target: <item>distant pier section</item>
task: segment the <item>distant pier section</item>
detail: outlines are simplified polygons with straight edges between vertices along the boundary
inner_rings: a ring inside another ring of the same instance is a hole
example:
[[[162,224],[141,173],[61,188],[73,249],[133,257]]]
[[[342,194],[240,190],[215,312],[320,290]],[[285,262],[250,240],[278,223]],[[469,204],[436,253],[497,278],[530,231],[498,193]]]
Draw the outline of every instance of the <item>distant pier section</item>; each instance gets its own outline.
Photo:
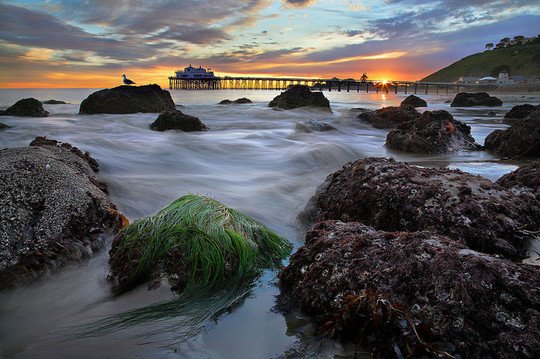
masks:
[[[215,76],[211,69],[195,68],[190,65],[183,70],[176,71],[176,76],[169,77],[169,89],[186,90],[286,90],[289,86],[299,84],[323,91],[371,92],[396,93],[400,92],[407,93],[440,93],[458,92],[462,89],[480,86],[476,84],[400,81],[339,79],[335,78],[328,79],[316,78],[274,77],[233,77],[229,76],[219,77]]]

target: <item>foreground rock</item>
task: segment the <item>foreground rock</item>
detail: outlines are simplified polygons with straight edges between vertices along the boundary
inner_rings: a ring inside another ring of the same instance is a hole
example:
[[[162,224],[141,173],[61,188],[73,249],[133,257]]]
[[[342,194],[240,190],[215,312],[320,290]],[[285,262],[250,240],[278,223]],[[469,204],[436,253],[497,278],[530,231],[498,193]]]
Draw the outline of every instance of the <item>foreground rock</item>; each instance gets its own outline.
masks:
[[[496,183],[507,189],[523,189],[528,190],[535,194],[540,201],[540,160],[532,163],[524,165],[512,172],[503,176],[496,181]]]
[[[447,357],[476,358],[503,358],[534,358],[540,351],[538,336],[540,329],[540,267],[517,263],[471,250],[464,245],[432,232],[390,232],[378,231],[356,222],[348,223],[328,221],[319,224],[306,236],[306,244],[291,257],[289,266],[280,274],[281,295],[278,299],[278,306],[285,310],[297,307],[314,318],[320,332],[345,341],[360,342],[372,350],[374,358],[438,358]]]
[[[104,185],[97,180],[98,163],[87,154],[70,145],[38,137],[29,147],[4,149],[0,151],[0,203],[0,288],[5,288],[37,277],[46,271],[58,268],[67,262],[89,256],[93,251],[102,247],[108,234],[113,233],[120,227],[121,217],[107,197]]]
[[[58,100],[51,99],[51,100],[42,101],[42,104],[48,104],[52,105],[63,104],[67,104],[66,102]]]
[[[395,128],[400,124],[406,122],[411,121],[419,117],[420,113],[412,106],[403,106],[397,107],[391,106],[382,108],[378,110],[365,112],[358,115],[357,118],[372,125],[374,128]]]
[[[13,105],[4,111],[0,112],[0,115],[11,116],[37,117],[47,117],[49,113],[44,109],[41,103],[37,99],[33,98],[27,98],[18,101]]]
[[[307,85],[293,85],[276,97],[269,103],[269,107],[275,107],[287,110],[302,107],[314,107],[330,109],[330,104],[328,100],[322,92],[312,92]]]
[[[510,111],[505,114],[504,118],[504,122],[507,123],[512,123],[518,120],[522,119],[526,117],[532,113],[538,110],[540,110],[540,106],[536,106],[529,104],[525,104],[521,105],[517,105],[513,107]]]
[[[324,122],[312,119],[308,119],[310,120],[303,121],[299,123],[296,123],[295,128],[296,130],[306,132],[310,132],[314,131],[319,132],[334,131],[338,130],[335,127]]]
[[[458,93],[455,97],[450,106],[453,107],[461,107],[484,106],[502,106],[502,101],[495,97],[493,97],[483,91],[478,93]]]
[[[511,258],[524,258],[526,241],[534,237],[532,232],[540,230],[540,209],[533,195],[526,193],[516,195],[484,178],[455,170],[427,168],[421,168],[383,158],[368,158],[349,163],[340,170],[328,177],[326,184],[321,187],[311,202],[313,206],[311,217],[317,220],[357,221],[381,230],[392,231],[411,231],[430,230],[465,244],[472,249],[487,253],[499,254]]]
[[[187,132],[207,130],[209,128],[205,125],[196,117],[184,114],[179,110],[173,110],[171,111],[166,111],[160,114],[158,118],[150,125],[150,129],[156,131],[179,130]]]
[[[219,104],[246,104],[251,103],[253,102],[249,99],[244,97],[245,98],[240,98],[233,101],[226,99],[219,102]]]
[[[406,99],[401,102],[400,106],[411,106],[416,108],[417,107],[427,107],[427,102],[419,97],[412,94],[406,98]]]
[[[118,114],[125,114],[142,112],[143,113],[158,113],[164,111],[175,109],[175,105],[169,92],[160,88],[159,85],[134,86],[121,86],[114,88],[101,90],[93,93],[89,96],[81,103],[79,113],[82,114],[97,114],[101,113]]]
[[[540,111],[536,111],[517,122],[507,129],[503,130],[495,130],[486,137],[485,142],[485,148],[489,151],[493,152],[498,155],[506,157],[523,157],[540,158]]]
[[[5,124],[1,123],[0,124],[0,131],[3,130],[10,128],[11,127]]]
[[[482,147],[477,144],[471,134],[471,128],[467,125],[459,121],[455,120],[451,114],[443,110],[437,111],[426,111],[418,118],[412,121],[406,122],[401,124],[387,135],[386,145],[390,148],[395,150],[414,153],[442,153],[465,150],[477,150]]]

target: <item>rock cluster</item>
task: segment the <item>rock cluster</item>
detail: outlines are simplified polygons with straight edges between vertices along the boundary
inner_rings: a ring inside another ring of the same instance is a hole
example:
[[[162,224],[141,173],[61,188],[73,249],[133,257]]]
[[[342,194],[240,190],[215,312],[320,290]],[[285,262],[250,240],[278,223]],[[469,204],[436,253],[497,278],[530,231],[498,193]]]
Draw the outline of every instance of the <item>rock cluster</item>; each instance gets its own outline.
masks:
[[[105,185],[97,180],[98,163],[87,154],[68,144],[42,138],[37,138],[29,147],[0,149],[0,203],[0,288],[5,288],[37,277],[46,271],[58,268],[68,261],[88,257],[91,253],[104,245],[104,238],[110,233],[114,233],[125,219],[116,211],[114,206],[107,198]]]
[[[179,110],[172,110],[170,111],[166,111],[161,113],[155,121],[150,125],[150,129],[156,131],[179,130],[187,132],[207,130],[209,128],[205,125],[196,117],[184,114]]]
[[[521,105],[517,105],[513,107],[510,111],[505,114],[504,118],[504,122],[507,123],[512,123],[518,120],[522,119],[526,117],[532,113],[538,110],[540,110],[540,106],[536,106],[529,104],[525,104]]]
[[[386,144],[391,149],[400,151],[418,153],[442,153],[463,150],[477,150],[481,148],[475,141],[471,134],[471,128],[467,125],[459,121],[454,119],[450,113],[444,110],[426,111],[419,117],[414,120],[402,123],[394,130],[387,135]]]
[[[15,104],[8,108],[4,111],[0,111],[0,115],[11,116],[38,117],[47,117],[49,113],[44,109],[41,102],[34,98],[26,98],[16,102]]]
[[[333,131],[337,130],[335,127],[324,122],[312,119],[311,119],[304,121],[300,122],[295,125],[295,129],[299,131],[310,132],[314,131],[319,132]]]
[[[509,189],[528,190],[535,194],[540,201],[540,161],[536,161],[522,166],[510,173],[503,176],[496,181],[496,183],[505,188]]]
[[[530,113],[529,115],[513,124],[510,128],[503,130],[499,129],[494,131],[487,136],[485,140],[485,148],[490,151],[500,156],[509,157],[523,157],[540,158],[540,110]]]
[[[53,105],[62,104],[66,104],[66,102],[59,100],[49,99],[51,100],[42,101],[42,104],[48,104]]]
[[[413,94],[409,95],[406,99],[402,101],[400,106],[412,106],[416,108],[417,107],[427,107],[427,102],[419,97]]]
[[[370,111],[359,114],[357,118],[372,125],[374,128],[396,128],[399,124],[414,120],[420,116],[420,113],[412,106],[404,105],[399,107],[391,106],[382,108],[374,111]]]
[[[233,101],[226,99],[219,102],[219,104],[246,104],[251,103],[253,102],[249,99],[244,97],[245,98],[239,98]]]
[[[284,92],[277,96],[269,103],[268,107],[274,107],[288,110],[289,109],[293,109],[301,107],[313,107],[330,109],[330,104],[328,100],[322,92],[312,92],[308,86],[302,85],[292,85]]]
[[[502,101],[495,97],[493,97],[483,91],[478,93],[458,93],[455,97],[450,106],[453,107],[461,107],[484,106],[502,106]]]
[[[79,113],[82,114],[98,114],[102,113],[115,114],[125,114],[142,112],[143,113],[158,113],[164,111],[175,109],[175,105],[169,92],[163,89],[154,83],[153,85],[137,86],[120,86],[115,88],[100,90],[91,94],[81,103]]]
[[[281,293],[277,307],[285,311],[297,308],[312,317],[320,332],[347,341],[360,342],[371,349],[375,358],[497,357],[503,351],[506,358],[533,357],[540,349],[537,338],[540,327],[540,267],[514,262],[525,257],[525,245],[540,228],[540,206],[531,191],[508,190],[484,178],[453,170],[416,167],[382,158],[368,158],[350,163],[327,179],[311,202],[310,215],[318,224],[307,234],[305,244],[291,257],[289,265],[280,274]]]

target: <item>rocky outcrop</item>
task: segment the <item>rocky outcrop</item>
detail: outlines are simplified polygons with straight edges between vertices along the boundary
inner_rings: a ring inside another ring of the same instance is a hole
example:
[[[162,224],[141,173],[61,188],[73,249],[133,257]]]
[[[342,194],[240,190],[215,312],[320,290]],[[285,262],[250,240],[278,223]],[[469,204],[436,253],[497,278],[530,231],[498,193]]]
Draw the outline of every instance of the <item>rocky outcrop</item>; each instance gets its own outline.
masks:
[[[458,93],[455,97],[450,106],[453,107],[461,107],[484,106],[502,106],[502,101],[495,97],[493,97],[483,91],[478,93]]]
[[[419,118],[401,124],[387,135],[386,145],[393,150],[416,153],[442,153],[465,150],[477,150],[482,147],[476,143],[471,135],[471,128],[467,125],[454,119],[452,115],[446,111],[442,110],[436,111],[425,111]]]
[[[251,103],[253,102],[249,99],[244,97],[245,98],[240,98],[233,101],[226,99],[219,102],[219,104],[246,104]]]
[[[102,247],[108,234],[116,231],[125,219],[115,210],[115,206],[109,201],[105,192],[106,188],[97,178],[98,163],[88,153],[84,153],[68,144],[42,138],[38,138],[28,147],[0,150],[0,209],[0,288],[5,288],[37,277],[46,271],[58,268],[67,262],[90,256],[93,251]]]
[[[41,103],[37,99],[33,98],[27,98],[18,101],[13,105],[4,111],[0,112],[0,115],[11,116],[37,117],[47,117],[49,113],[44,109]]]
[[[0,131],[3,130],[10,128],[11,127],[5,124],[1,123],[0,124]]]
[[[67,104],[66,102],[58,100],[50,99],[51,100],[42,101],[42,104],[56,105],[59,104]]]
[[[396,107],[392,106],[382,108],[378,110],[365,112],[358,115],[357,118],[364,122],[371,124],[374,128],[394,128],[402,123],[414,120],[420,116],[420,114],[414,107],[405,105],[405,106]]]
[[[513,123],[517,120],[523,119],[532,113],[538,110],[540,110],[540,106],[536,106],[529,104],[524,104],[522,105],[517,105],[513,107],[510,111],[505,114],[504,118],[504,122],[507,123]]]
[[[382,158],[368,158],[347,164],[342,169],[331,175],[312,200],[310,217],[318,221],[324,220],[357,221],[381,230],[390,231],[413,231],[430,230],[464,244],[472,249],[486,253],[498,254],[511,258],[525,258],[525,243],[534,237],[532,232],[540,230],[540,209],[534,196],[527,193],[517,195],[482,177],[469,174],[456,170],[428,168],[422,168]]]
[[[166,111],[160,114],[158,118],[150,125],[150,129],[157,131],[178,130],[187,132],[207,130],[209,128],[205,125],[196,117],[184,114],[179,110],[173,110],[171,111]]]
[[[324,122],[312,119],[311,119],[304,121],[300,122],[295,125],[295,128],[297,131],[310,132],[314,131],[319,132],[334,131],[338,130],[335,127]]]
[[[138,86],[121,86],[114,88],[101,90],[93,93],[89,96],[81,103],[79,113],[82,114],[97,114],[101,113],[116,114],[125,114],[142,112],[145,113],[158,113],[164,111],[175,109],[175,105],[169,92],[160,88],[157,84],[152,85]]]
[[[515,263],[506,259],[477,252],[444,236],[431,232],[389,232],[376,230],[356,222],[324,221],[307,234],[306,243],[291,258],[289,264],[279,276],[281,292],[277,307],[287,310],[297,307],[313,318],[319,332],[346,341],[363,344],[371,350],[374,358],[499,358],[502,352],[504,358],[534,358],[540,351],[538,336],[540,328],[540,267]]]
[[[522,166],[510,173],[503,176],[496,181],[496,183],[505,188],[510,189],[523,189],[528,190],[535,194],[540,201],[540,161],[536,161]]]
[[[427,102],[419,97],[412,94],[406,98],[406,99],[401,102],[400,106],[411,106],[416,108],[417,107],[427,107]]]
[[[294,85],[289,87],[286,91],[277,96],[269,103],[268,107],[274,107],[288,110],[301,107],[313,107],[330,109],[330,104],[328,100],[322,92],[312,92],[307,85]]]
[[[503,130],[495,130],[486,137],[485,142],[485,148],[490,151],[500,156],[509,157],[523,157],[540,158],[540,111],[535,111],[526,117],[520,120],[507,129]]]

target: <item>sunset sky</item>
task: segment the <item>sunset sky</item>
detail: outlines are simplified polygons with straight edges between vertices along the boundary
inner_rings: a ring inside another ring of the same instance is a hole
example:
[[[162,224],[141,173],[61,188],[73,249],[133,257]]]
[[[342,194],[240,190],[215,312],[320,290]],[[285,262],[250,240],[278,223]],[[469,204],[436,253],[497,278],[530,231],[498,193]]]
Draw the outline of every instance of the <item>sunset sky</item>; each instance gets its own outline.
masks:
[[[140,84],[149,83],[167,84],[167,77],[189,64],[211,68],[219,75],[245,75],[359,78],[364,71],[373,79],[416,80],[467,55],[484,50],[484,44],[517,35],[535,36],[540,33],[540,5],[539,1],[505,0],[451,0],[447,1],[415,0],[356,1],[350,0],[292,0],[284,1],[256,0],[214,0],[208,1],[174,0],[82,0],[16,1],[0,0],[0,87],[110,87],[120,84],[122,73]]]

